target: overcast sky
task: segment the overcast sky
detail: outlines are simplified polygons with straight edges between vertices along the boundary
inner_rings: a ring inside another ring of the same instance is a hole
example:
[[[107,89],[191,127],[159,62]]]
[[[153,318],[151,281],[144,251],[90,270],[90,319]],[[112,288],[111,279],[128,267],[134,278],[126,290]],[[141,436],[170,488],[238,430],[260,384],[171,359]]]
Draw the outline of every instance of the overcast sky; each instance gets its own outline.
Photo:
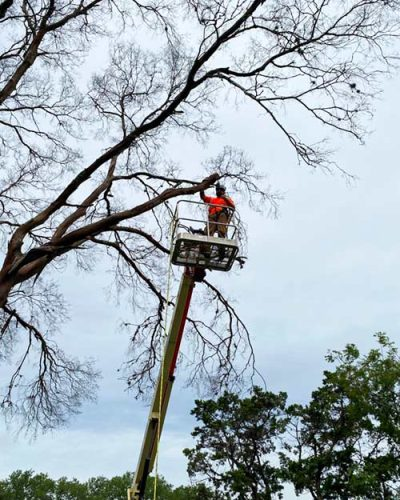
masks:
[[[275,189],[285,194],[276,220],[257,215],[242,207],[249,229],[248,262],[243,270],[232,272],[229,276],[212,272],[211,279],[237,300],[237,308],[250,329],[256,350],[257,366],[272,391],[288,391],[290,401],[305,402],[314,388],[321,382],[327,349],[339,349],[354,341],[364,352],[373,346],[373,332],[385,330],[396,343],[399,337],[400,251],[398,231],[400,207],[400,174],[398,166],[398,117],[400,113],[398,90],[400,82],[398,78],[386,83],[382,99],[376,102],[376,114],[370,126],[373,131],[363,147],[339,135],[331,138],[337,148],[336,159],[343,168],[357,176],[358,180],[350,184],[338,173],[332,175],[300,166],[284,137],[251,106],[245,105],[237,109],[225,110],[221,118],[224,132],[212,138],[206,149],[183,138],[170,146],[179,161],[196,176],[201,161],[229,144],[244,148],[260,170],[269,174],[269,181]],[[77,273],[73,268],[63,279],[64,292],[70,305],[71,321],[63,327],[63,345],[76,354],[93,356],[104,373],[97,404],[86,405],[80,415],[72,420],[68,427],[31,441],[23,436],[17,437],[1,423],[0,477],[4,478],[15,469],[33,469],[56,478],[63,475],[83,480],[96,475],[113,476],[135,468],[147,417],[147,408],[125,392],[117,372],[127,346],[127,337],[116,328],[123,311],[114,304],[104,288],[109,279],[104,268],[100,265],[91,275]],[[189,415],[196,394],[179,386],[184,374],[178,373],[162,438],[159,470],[169,482],[177,485],[188,481],[182,449],[191,445],[190,433],[195,423]],[[288,490],[285,499],[295,498]]]

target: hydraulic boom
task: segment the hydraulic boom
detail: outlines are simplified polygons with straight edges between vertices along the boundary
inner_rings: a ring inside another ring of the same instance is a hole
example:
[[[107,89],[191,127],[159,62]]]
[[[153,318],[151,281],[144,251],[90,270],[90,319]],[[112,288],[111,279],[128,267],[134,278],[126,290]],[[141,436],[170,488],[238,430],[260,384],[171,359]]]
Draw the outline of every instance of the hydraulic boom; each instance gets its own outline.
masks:
[[[218,230],[218,234],[222,233],[225,237],[216,237],[210,234],[210,220],[199,219],[191,215],[199,206],[204,210],[204,204],[195,202],[180,200],[177,204],[173,220],[173,239],[171,247],[171,263],[180,266],[185,266],[176,300],[174,311],[164,350],[160,372],[150,410],[146,429],[132,487],[128,489],[128,500],[143,500],[148,476],[152,471],[157,453],[158,442],[161,434],[173,384],[176,364],[193,289],[195,282],[204,280],[206,270],[229,271],[235,261],[239,248],[236,238],[237,226],[228,220],[214,223]],[[188,215],[180,215],[179,207],[187,204],[190,209]]]
[[[187,268],[182,276],[179,291],[177,297],[172,320],[164,351],[162,365],[158,379],[155,392],[150,410],[146,429],[141,451],[133,482],[132,487],[128,489],[128,500],[142,500],[144,496],[146,481],[153,468],[155,459],[157,452],[157,442],[161,433],[167,409],[174,380],[174,373],[178,354],[193,290],[195,279],[195,275]]]

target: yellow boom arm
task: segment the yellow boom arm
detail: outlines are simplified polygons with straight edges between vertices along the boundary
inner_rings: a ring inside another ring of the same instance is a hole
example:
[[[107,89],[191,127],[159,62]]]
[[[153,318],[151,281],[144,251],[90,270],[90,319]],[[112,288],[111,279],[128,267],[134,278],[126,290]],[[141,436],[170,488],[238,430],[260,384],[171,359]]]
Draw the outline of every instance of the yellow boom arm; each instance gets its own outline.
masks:
[[[182,276],[182,277],[169,332],[166,342],[160,371],[157,382],[156,389],[150,409],[148,420],[141,451],[133,482],[132,487],[128,489],[128,500],[142,500],[144,496],[146,481],[153,468],[155,459],[157,452],[157,445],[162,429],[167,409],[174,380],[174,373],[178,354],[189,307],[195,280],[188,268]]]

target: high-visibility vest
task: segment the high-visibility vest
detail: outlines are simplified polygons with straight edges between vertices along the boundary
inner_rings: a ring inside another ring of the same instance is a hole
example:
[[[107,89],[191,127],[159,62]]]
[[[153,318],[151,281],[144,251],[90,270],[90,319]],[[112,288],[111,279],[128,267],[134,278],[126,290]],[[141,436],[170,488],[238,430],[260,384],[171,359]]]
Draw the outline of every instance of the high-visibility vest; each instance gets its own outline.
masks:
[[[221,198],[223,197],[212,197],[204,195],[202,198],[205,203],[210,204],[209,209],[209,215],[213,215],[218,213],[222,211],[226,207],[230,208],[234,210],[235,209],[235,205],[232,199],[229,197]]]

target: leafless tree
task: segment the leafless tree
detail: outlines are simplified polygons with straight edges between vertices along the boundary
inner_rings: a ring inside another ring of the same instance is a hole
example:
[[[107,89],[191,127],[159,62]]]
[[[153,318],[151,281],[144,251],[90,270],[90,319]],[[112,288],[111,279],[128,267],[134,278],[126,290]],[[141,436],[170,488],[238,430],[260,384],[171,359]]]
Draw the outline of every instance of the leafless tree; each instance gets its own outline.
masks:
[[[64,307],[56,285],[66,258],[75,255],[81,267],[90,269],[96,251],[110,257],[118,287],[133,289],[133,302],[143,318],[136,327],[127,321],[132,341],[132,356],[128,364],[128,383],[139,391],[145,390],[156,365],[166,301],[165,282],[159,269],[168,253],[166,221],[171,214],[170,200],[197,193],[225,177],[235,189],[247,193],[251,206],[274,208],[278,199],[263,185],[245,154],[228,146],[202,171],[191,177],[179,173],[179,167],[164,158],[169,136],[176,129],[204,141],[216,126],[216,105],[231,89],[237,97],[250,100],[281,130],[301,162],[313,167],[334,168],[325,143],[310,144],[289,128],[284,118],[295,109],[325,127],[362,139],[365,120],[382,76],[394,69],[396,58],[394,39],[400,34],[398,0],[178,0],[111,0],[5,0],[0,3],[0,150],[1,154],[0,199],[3,263],[0,271],[1,357],[14,360],[2,405],[8,415],[25,417],[25,425],[51,428],[65,421],[69,413],[77,410],[83,398],[93,394],[96,372],[90,363],[69,359],[56,345],[52,335],[63,317]],[[202,285],[213,312],[207,322],[191,317],[192,352],[190,382],[203,375],[217,388],[241,380],[247,368],[255,368],[248,333],[231,303],[210,280]],[[106,46],[109,51],[108,65],[89,79],[85,68]],[[36,373],[28,381],[24,369],[31,358]],[[242,357],[247,346],[243,367],[236,364],[238,357]]]

